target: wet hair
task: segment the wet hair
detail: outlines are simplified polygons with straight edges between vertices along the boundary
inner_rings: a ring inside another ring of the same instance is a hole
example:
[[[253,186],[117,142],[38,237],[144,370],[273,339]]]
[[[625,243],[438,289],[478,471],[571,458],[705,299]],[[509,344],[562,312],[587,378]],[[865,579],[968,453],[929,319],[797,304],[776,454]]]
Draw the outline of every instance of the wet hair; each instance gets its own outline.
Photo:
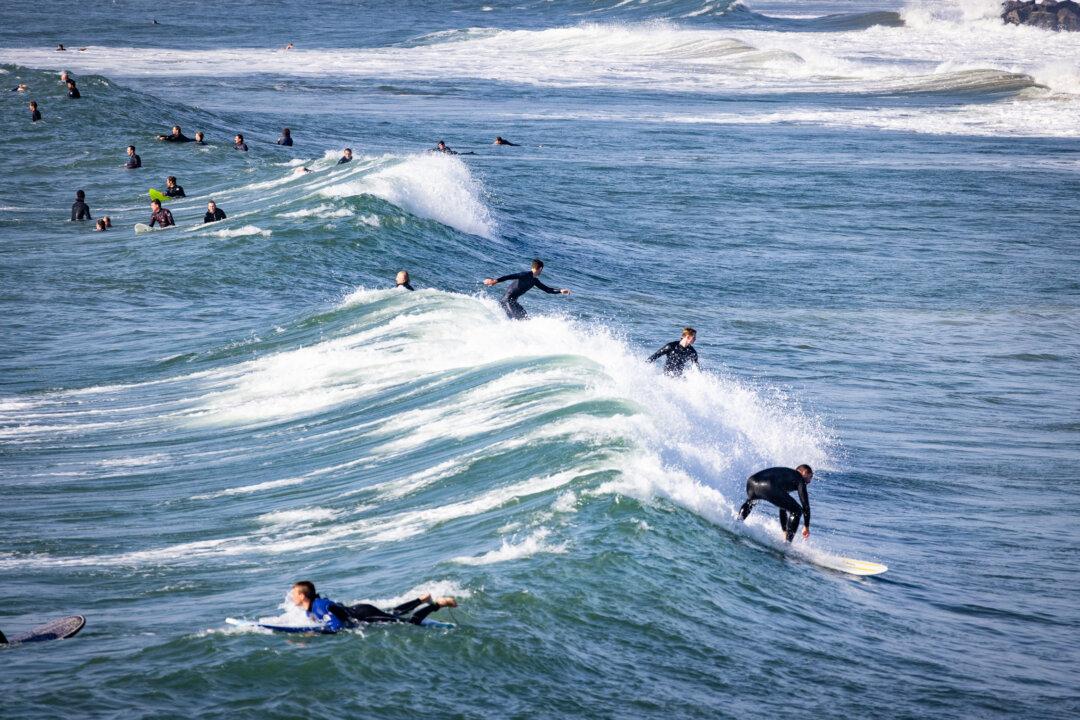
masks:
[[[446,144],[444,140],[439,140],[437,143],[437,145],[444,145]]]
[[[151,201],[151,205],[156,205],[160,208],[161,207],[161,203],[158,199],[154,199]]]
[[[244,139],[244,138],[243,134],[239,133],[237,133],[236,136],[237,140],[242,142]]]
[[[286,136],[290,136],[291,132],[290,128],[287,127],[282,129],[282,134]]]
[[[344,147],[343,153],[352,153],[352,149],[348,147],[346,147],[345,149]]]
[[[36,101],[32,100],[29,102],[29,106],[34,109],[37,109],[38,105]]]
[[[168,176],[166,180],[167,183],[171,183],[176,184],[177,180],[175,176]]]
[[[208,205],[210,204],[214,204],[216,208],[216,201],[213,199],[209,199],[208,201]]]
[[[175,125],[170,128],[178,133],[182,132],[182,130],[180,126],[179,125]]]
[[[800,472],[806,470],[812,477],[813,473],[812,468],[806,464],[801,464],[795,469]]]
[[[130,150],[135,150],[135,146],[134,145],[130,145],[126,147]]]
[[[76,193],[76,199],[81,201],[85,199],[85,191],[81,189],[79,189]]]
[[[314,584],[311,581],[305,580],[294,583],[293,587],[298,588],[302,596],[309,601],[313,601],[317,596]]]
[[[204,133],[201,131],[196,131],[195,135],[197,136],[195,137],[204,136]]]
[[[543,268],[544,264],[542,260],[538,259],[534,259],[531,264],[531,269],[535,271]]]
[[[688,326],[683,328],[682,333],[682,337],[691,336],[696,337],[697,331],[693,328]]]
[[[99,218],[96,222],[95,229],[101,231],[106,230],[108,226],[104,218]]]

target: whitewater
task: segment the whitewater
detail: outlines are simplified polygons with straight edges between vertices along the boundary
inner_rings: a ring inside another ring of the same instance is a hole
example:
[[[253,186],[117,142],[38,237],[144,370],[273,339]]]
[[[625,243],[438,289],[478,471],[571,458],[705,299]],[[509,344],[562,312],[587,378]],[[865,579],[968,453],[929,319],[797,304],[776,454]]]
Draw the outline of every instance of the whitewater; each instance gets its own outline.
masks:
[[[0,31],[0,81],[30,90],[0,93],[0,506],[0,569],[6,583],[0,630],[10,634],[60,615],[85,614],[87,628],[70,641],[1,649],[8,711],[29,718],[148,717],[765,717],[792,711],[816,717],[1072,717],[1080,708],[1075,514],[1080,372],[1080,210],[1080,36],[1002,25],[993,2],[608,0],[248,5],[233,2],[171,14],[147,1],[81,8],[78,27],[57,31],[62,5],[15,3]],[[286,636],[226,623],[226,617],[302,626],[308,621],[284,596],[301,579],[338,601],[391,607],[426,592],[457,597],[460,607],[433,615],[454,628],[366,626],[333,636]],[[763,467],[813,465],[811,537],[785,544],[774,508],[763,503],[741,523],[746,477]],[[509,321],[483,279],[524,270],[534,257],[545,260],[544,281],[572,295],[525,294],[528,321]],[[673,379],[645,359],[688,325],[697,328],[701,369]],[[135,235],[150,214],[147,193],[173,174],[188,194],[169,203],[177,229]],[[844,556],[884,563],[889,572],[865,579],[827,569]],[[66,220],[75,189],[113,230]],[[172,124],[207,134],[205,147],[155,142]],[[75,75],[83,99],[67,99],[59,71]],[[227,221],[201,223],[208,200],[227,211]],[[143,169],[122,169],[126,145],[137,145]],[[393,287],[397,271],[409,270],[416,292]],[[27,100],[38,101],[44,120],[30,123]],[[464,155],[431,154],[440,139]],[[233,150],[233,134],[243,132],[251,150]],[[297,144],[273,144],[287,126]]]

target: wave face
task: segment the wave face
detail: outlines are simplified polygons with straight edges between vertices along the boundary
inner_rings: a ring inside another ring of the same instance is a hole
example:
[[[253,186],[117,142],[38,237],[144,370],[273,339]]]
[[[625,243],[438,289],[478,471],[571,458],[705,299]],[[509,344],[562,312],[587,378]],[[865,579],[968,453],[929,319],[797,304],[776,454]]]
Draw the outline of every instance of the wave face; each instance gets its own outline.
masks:
[[[1073,565],[1080,321],[1076,37],[1000,25],[986,3],[630,1],[238,4],[171,13],[145,0],[85,6],[62,39],[55,28],[70,6],[14,4],[0,27],[0,79],[29,91],[0,92],[0,484],[0,569],[6,582],[0,629],[10,634],[63,614],[85,614],[88,628],[74,641],[5,651],[5,710],[14,717],[79,719],[107,715],[290,718],[514,717],[579,718],[755,717],[799,710],[820,718],[885,717],[1072,717],[1076,577]],[[224,622],[231,617],[302,626],[308,620],[283,598],[294,581],[310,578],[328,598],[391,607],[426,592],[457,595],[461,607],[436,614],[456,628],[366,627],[331,637],[283,637]],[[813,465],[811,538],[784,544],[775,509],[762,503],[740,523],[747,475],[767,466]],[[524,270],[535,256],[545,259],[544,281],[572,295],[525,294],[528,321],[509,322],[483,279]],[[701,369],[673,379],[645,359],[687,325],[697,327]],[[177,228],[134,234],[149,217],[147,192],[173,175],[188,195],[169,202]],[[114,228],[101,234],[66,218],[76,189]],[[888,564],[885,576],[861,580],[826,569],[844,556]],[[206,146],[159,144],[153,137],[174,124],[206,134]],[[84,97],[68,101],[57,73],[72,70]],[[142,170],[122,169],[127,144],[142,154]],[[393,287],[397,271],[409,270],[416,292]],[[202,223],[210,199],[229,217]],[[39,101],[44,120],[29,122],[27,100]],[[428,153],[440,138],[462,155]],[[273,143],[289,126],[295,146]]]

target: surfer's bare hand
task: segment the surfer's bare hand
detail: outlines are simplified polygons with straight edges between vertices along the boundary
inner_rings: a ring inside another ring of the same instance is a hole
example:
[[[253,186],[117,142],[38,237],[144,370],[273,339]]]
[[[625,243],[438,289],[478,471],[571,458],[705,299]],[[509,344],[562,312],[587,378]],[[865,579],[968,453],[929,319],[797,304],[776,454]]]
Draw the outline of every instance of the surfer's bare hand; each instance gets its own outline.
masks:
[[[565,288],[560,290],[560,293],[564,295],[568,295],[572,293],[570,289],[565,289]]]
[[[809,528],[804,528],[802,532],[802,535],[804,539],[808,539],[810,534]]]
[[[485,286],[491,286],[496,284],[496,281],[492,278],[485,278],[483,282]]]

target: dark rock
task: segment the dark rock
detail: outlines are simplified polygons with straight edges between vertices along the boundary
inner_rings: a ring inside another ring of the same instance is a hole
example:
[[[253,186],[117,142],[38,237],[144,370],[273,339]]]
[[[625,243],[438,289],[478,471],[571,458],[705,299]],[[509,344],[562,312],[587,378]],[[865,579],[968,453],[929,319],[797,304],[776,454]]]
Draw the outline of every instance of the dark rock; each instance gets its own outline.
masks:
[[[1003,3],[1001,17],[1006,24],[1027,25],[1054,31],[1080,31],[1080,4],[1074,0],[1047,0],[1041,3],[1034,0],[1010,0]]]

